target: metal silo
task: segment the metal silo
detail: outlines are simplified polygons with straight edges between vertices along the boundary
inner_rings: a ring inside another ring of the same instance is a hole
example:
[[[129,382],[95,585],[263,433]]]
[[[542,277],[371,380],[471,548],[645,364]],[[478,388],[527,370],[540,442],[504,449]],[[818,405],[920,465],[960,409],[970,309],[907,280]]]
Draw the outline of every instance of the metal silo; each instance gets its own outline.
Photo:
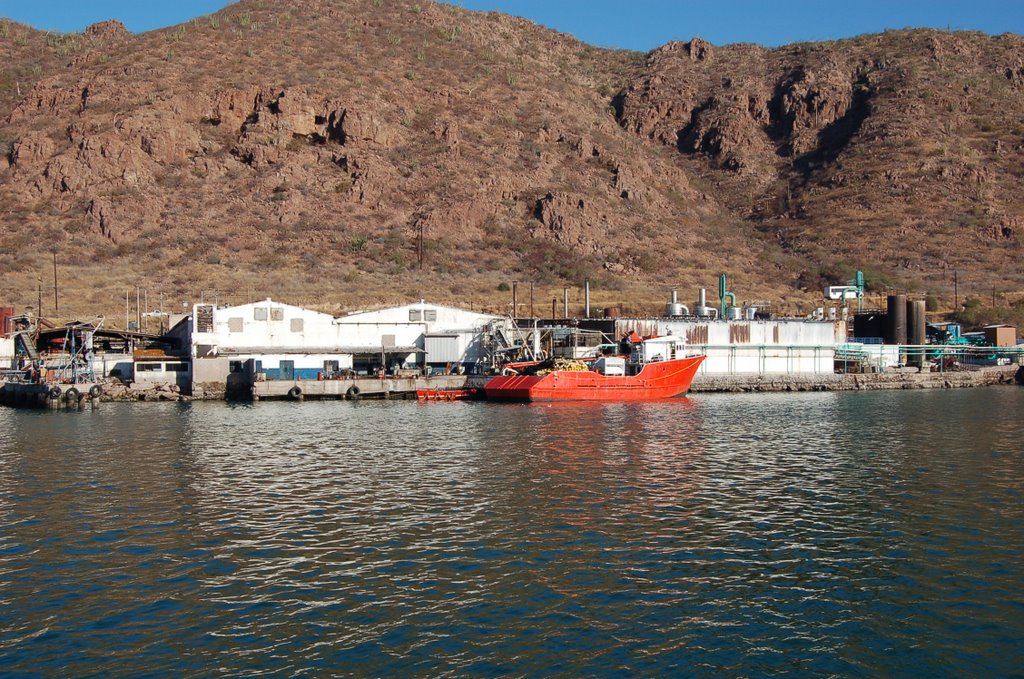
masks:
[[[887,324],[885,340],[887,344],[893,344],[902,345],[907,343],[907,302],[905,293],[904,294],[889,295],[887,299]]]

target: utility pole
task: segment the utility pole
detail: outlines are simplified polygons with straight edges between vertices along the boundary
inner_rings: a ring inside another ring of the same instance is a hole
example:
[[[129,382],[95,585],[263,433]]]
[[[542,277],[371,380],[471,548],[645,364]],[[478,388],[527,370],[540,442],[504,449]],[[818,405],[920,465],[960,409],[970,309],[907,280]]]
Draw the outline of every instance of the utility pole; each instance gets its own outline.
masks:
[[[960,308],[958,298],[958,271],[954,269],[954,311],[959,312]]]
[[[55,245],[52,252],[53,256],[53,267],[54,289],[54,312],[55,316],[59,313],[58,300],[58,290],[57,267],[57,249]]]
[[[418,266],[421,271],[423,269],[424,255],[424,220],[420,219],[417,224],[418,236],[417,252],[418,256]]]
[[[530,315],[532,319],[536,317],[534,310],[534,283],[531,279],[530,286]]]
[[[37,307],[37,319],[41,319],[43,314],[42,303],[41,282],[41,278],[37,278],[37,292],[38,296]]]

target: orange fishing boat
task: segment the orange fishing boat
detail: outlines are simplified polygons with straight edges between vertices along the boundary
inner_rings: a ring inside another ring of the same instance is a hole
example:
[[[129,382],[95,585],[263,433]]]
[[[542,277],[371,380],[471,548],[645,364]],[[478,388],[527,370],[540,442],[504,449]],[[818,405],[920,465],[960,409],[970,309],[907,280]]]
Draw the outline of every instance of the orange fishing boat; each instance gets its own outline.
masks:
[[[524,401],[573,400],[616,401],[650,400],[674,397],[686,393],[705,355],[685,356],[685,344],[678,338],[669,336],[649,338],[633,346],[629,356],[607,356],[598,359],[590,366],[580,363],[566,363],[544,362],[527,369],[526,374],[507,374],[492,378],[484,387],[485,398],[489,400]]]

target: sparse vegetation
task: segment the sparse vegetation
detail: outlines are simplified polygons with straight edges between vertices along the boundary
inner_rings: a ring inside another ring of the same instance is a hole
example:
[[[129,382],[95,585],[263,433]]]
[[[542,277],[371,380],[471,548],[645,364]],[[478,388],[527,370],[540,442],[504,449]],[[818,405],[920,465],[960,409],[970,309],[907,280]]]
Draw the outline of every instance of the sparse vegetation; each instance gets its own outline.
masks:
[[[65,57],[78,52],[81,48],[81,38],[80,34],[72,33],[48,33],[46,39],[48,47],[59,57]]]
[[[664,288],[708,286],[724,270],[738,294],[817,301],[823,283],[846,283],[860,267],[873,290],[912,289],[950,300],[948,267],[1024,291],[1024,276],[1010,264],[1021,257],[1020,160],[1019,78],[1003,45],[979,35],[962,37],[973,58],[937,65],[906,33],[761,52],[752,71],[747,47],[714,48],[713,59],[693,65],[688,54],[641,54],[582,46],[539,29],[444,5],[374,0],[339,19],[259,1],[165,31],[135,36],[114,51],[94,40],[95,58],[67,61],[85,38],[60,38],[0,21],[0,37],[13,56],[0,78],[0,121],[23,101],[41,101],[42,111],[22,109],[0,125],[0,167],[10,162],[14,139],[29,140],[14,173],[1,169],[0,199],[24,232],[39,234],[45,224],[82,241],[91,253],[114,252],[120,268],[132,269],[143,254],[163,250],[166,278],[221,277],[230,269],[259,274],[270,293],[299,303],[308,290],[336,299],[390,299],[425,283],[440,294],[500,295],[513,277],[560,290],[585,278],[636,308],[653,298],[663,306]],[[13,254],[35,248],[10,227],[0,227],[0,242]],[[205,123],[181,104],[197,91],[211,98]],[[797,64],[816,76],[792,91],[776,91]],[[630,100],[630,87],[650,80],[666,88],[645,90],[646,100]],[[796,119],[781,119],[772,101],[793,100]],[[273,26],[273,41],[238,40],[260,29]],[[851,91],[864,99],[848,116],[841,111]],[[31,288],[29,267],[6,285]],[[333,225],[340,213],[360,230]],[[422,213],[426,231],[421,237],[412,225]],[[46,77],[45,97],[31,89]],[[417,242],[427,254],[420,272]],[[898,59],[898,68],[870,65]]]

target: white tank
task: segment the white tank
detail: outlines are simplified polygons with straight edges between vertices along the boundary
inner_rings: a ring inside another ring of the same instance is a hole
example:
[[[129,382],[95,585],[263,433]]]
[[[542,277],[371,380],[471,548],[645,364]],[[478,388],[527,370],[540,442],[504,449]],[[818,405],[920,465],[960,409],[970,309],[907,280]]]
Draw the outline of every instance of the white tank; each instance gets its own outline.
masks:
[[[744,309],[744,311],[746,320],[751,320],[751,321],[756,319],[757,307],[749,306]]]
[[[680,317],[689,315],[689,311],[685,305],[677,303],[667,303],[665,314],[669,317]]]
[[[737,320],[741,319],[742,315],[742,307],[730,306],[726,308],[726,320]]]

